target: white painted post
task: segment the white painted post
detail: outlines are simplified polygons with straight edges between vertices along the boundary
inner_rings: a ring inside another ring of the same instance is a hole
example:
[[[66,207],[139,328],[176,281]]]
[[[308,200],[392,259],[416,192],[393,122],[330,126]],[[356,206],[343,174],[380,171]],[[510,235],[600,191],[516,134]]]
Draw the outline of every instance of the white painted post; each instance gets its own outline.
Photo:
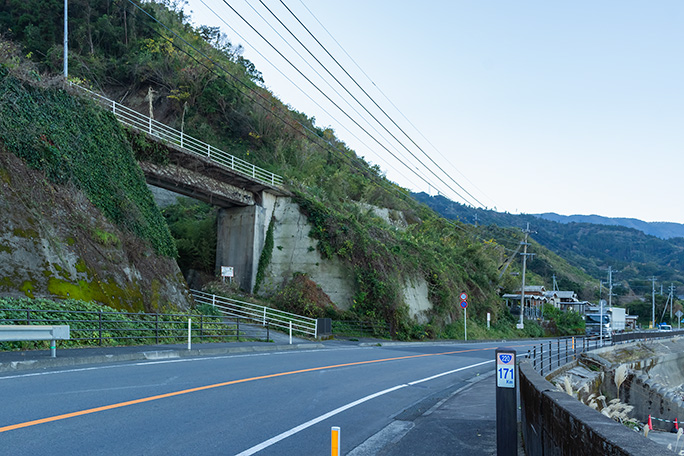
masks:
[[[289,343],[291,346],[292,342],[292,322],[290,319],[289,326]]]
[[[266,324],[266,307],[264,307],[263,312],[263,319],[262,326],[265,326]]]
[[[464,308],[464,333],[465,341],[467,341],[467,308],[468,307]]]
[[[189,350],[191,350],[191,320],[189,317],[188,322],[188,331],[187,348]]]
[[[184,146],[184,134],[181,130],[180,137],[180,147],[183,148]]]
[[[207,155],[209,159],[211,156],[211,147],[212,146],[208,145],[208,155]]]
[[[216,295],[212,295],[212,307],[215,308],[215,305]]]

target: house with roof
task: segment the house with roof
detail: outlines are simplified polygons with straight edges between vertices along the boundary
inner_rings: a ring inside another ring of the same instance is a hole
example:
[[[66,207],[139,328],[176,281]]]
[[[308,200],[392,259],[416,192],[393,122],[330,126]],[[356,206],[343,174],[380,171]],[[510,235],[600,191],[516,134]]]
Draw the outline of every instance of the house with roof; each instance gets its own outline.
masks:
[[[525,314],[528,318],[535,318],[541,316],[541,306],[548,301],[546,294],[546,290],[544,286],[525,286],[524,298],[525,300],[524,304]],[[513,310],[519,308],[520,302],[522,297],[521,288],[514,293],[506,294],[502,296],[506,301],[507,306],[514,312],[511,313],[519,313],[519,310]]]

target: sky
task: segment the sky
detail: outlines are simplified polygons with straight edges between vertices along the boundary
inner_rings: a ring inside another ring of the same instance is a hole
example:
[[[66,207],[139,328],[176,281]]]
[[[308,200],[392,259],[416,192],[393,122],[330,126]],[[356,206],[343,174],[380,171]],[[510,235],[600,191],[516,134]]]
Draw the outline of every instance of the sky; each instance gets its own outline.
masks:
[[[513,213],[592,214],[684,223],[684,204],[679,204],[684,170],[684,11],[683,1],[577,0],[570,2],[492,0],[426,0],[188,0],[185,10],[196,25],[219,26],[233,45],[243,45],[244,55],[262,72],[265,84],[281,101],[316,119],[316,126],[333,129],[338,137],[369,162],[379,165],[389,179],[416,192],[440,193],[459,203]],[[227,6],[241,14],[253,27],[373,137],[367,135],[307,81]],[[308,54],[263,5],[271,10],[380,123],[378,123]],[[287,6],[392,120],[388,119],[311,37],[283,5]]]

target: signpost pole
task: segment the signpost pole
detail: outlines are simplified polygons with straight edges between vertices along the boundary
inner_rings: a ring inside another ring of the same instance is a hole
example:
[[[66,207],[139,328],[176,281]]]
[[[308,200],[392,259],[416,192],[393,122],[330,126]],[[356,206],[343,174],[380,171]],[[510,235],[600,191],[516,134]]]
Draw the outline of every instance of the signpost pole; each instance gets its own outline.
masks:
[[[464,292],[460,294],[461,303],[460,304],[463,309],[464,309],[464,336],[466,342],[467,340],[467,308],[468,304],[467,300],[468,296],[467,293]]]
[[[512,350],[501,349],[497,349],[495,354],[496,364],[496,410],[497,456],[517,456],[518,452],[517,431],[517,389],[516,366],[516,352]]]

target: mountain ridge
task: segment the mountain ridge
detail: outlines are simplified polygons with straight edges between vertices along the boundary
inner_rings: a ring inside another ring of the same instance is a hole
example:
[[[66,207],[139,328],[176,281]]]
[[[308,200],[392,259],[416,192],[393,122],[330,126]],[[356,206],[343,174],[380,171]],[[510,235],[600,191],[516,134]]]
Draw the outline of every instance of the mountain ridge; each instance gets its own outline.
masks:
[[[571,215],[563,215],[551,212],[536,214],[529,214],[542,219],[565,224],[570,223],[588,223],[601,225],[620,226],[636,229],[650,235],[663,239],[667,239],[679,237],[684,237],[684,224],[673,222],[647,222],[636,218],[608,217],[594,214],[588,215],[575,214]]]

